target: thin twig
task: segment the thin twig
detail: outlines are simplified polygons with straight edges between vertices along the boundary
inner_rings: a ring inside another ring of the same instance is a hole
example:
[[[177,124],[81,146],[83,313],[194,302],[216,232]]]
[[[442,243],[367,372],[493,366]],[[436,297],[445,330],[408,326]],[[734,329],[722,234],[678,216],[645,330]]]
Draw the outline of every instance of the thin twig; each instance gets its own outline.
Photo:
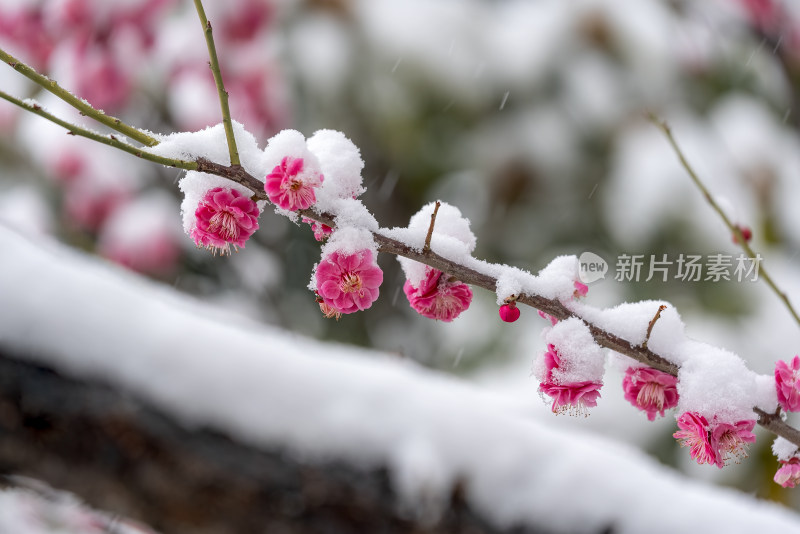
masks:
[[[432,237],[433,232],[437,214],[441,203],[437,200],[433,211],[431,215],[430,225],[428,230],[423,248],[423,253],[430,251],[430,244]]]
[[[12,103],[24,109],[42,117],[66,129],[68,134],[80,136],[124,151],[145,160],[171,167],[189,170],[198,170],[198,162],[179,160],[153,154],[143,149],[124,142],[113,135],[103,135],[68,122],[49,113],[39,104],[28,101],[23,101],[0,90],[0,98]]]
[[[37,72],[33,68],[4,51],[0,48],[0,59],[19,72],[79,111],[83,115],[87,116],[124,135],[146,146],[151,147],[157,145],[159,141],[146,133],[123,122],[119,119],[94,108],[85,100],[79,98],[60,86],[57,82]]]
[[[668,307],[665,305],[660,305],[655,315],[651,320],[648,325],[644,342],[642,343],[642,347],[646,349],[653,329],[655,324],[660,317],[662,311]]]
[[[225,90],[213,37],[213,32],[211,23],[207,19],[201,0],[194,0],[195,7],[203,28],[208,50],[210,60],[209,63],[215,82],[219,99],[230,158],[231,167],[240,165],[240,160],[231,121],[231,116],[228,101],[228,92]]]
[[[760,256],[755,253],[745,239],[740,228],[731,221],[710,193],[694,170],[677,144],[667,123],[653,114],[649,114],[649,119],[663,132],[684,168],[709,204],[718,214],[732,234],[736,236],[736,241],[750,259],[758,262],[758,273],[773,291],[782,301],[796,322],[800,326],[800,316],[789,300],[787,294],[779,288],[760,262]]]

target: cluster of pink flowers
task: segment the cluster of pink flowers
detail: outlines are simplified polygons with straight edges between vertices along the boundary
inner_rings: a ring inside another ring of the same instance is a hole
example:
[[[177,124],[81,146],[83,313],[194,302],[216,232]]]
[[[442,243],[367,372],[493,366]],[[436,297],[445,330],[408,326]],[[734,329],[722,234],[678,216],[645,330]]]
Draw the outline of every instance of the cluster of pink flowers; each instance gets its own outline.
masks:
[[[368,309],[379,296],[379,287],[383,280],[383,272],[377,264],[370,250],[363,250],[352,254],[346,254],[336,251],[323,257],[315,272],[316,286],[322,312],[328,317],[338,317],[342,314],[348,314],[361,310]]]
[[[783,361],[777,361],[774,374],[775,378],[778,401],[783,410],[795,412],[800,410],[800,356],[796,355],[790,363]]]
[[[245,242],[258,228],[257,220],[260,213],[256,203],[252,199],[236,190],[228,188],[217,187],[208,190],[195,211],[195,226],[190,233],[197,246],[207,248],[216,254],[230,254],[231,244],[235,248],[245,246]]]
[[[787,460],[780,460],[781,466],[777,471],[774,477],[774,481],[783,487],[793,488],[800,484],[800,457],[795,456]]]
[[[305,165],[304,159],[287,156],[266,176],[265,188],[270,200],[281,208],[293,211],[308,208],[316,202],[314,190],[322,184],[324,178],[321,173],[313,172],[303,172]]]
[[[464,283],[446,276],[440,271],[426,265],[424,278],[415,287],[408,279],[403,286],[403,290],[409,301],[411,307],[420,314],[428,318],[449,322],[456,318],[469,307],[473,296],[472,292],[468,285]]]
[[[681,445],[690,447],[690,456],[699,464],[713,464],[721,468],[732,460],[737,464],[748,455],[748,444],[755,442],[756,438],[752,431],[755,425],[755,420],[743,420],[732,424],[714,421],[710,424],[704,416],[696,412],[684,412],[677,420],[679,430],[672,435],[680,441]]]
[[[646,412],[649,420],[654,421],[657,413],[663,417],[665,410],[675,407],[678,403],[677,378],[666,373],[646,367],[629,367],[626,371],[623,383],[624,397],[634,406],[641,410]]]
[[[539,391],[553,398],[552,409],[553,413],[573,413],[577,415],[585,415],[588,408],[596,406],[603,382],[590,380],[570,383],[560,383],[553,379],[553,371],[560,368],[561,362],[561,357],[554,344],[549,344],[544,358],[546,373],[544,379],[540,384]]]

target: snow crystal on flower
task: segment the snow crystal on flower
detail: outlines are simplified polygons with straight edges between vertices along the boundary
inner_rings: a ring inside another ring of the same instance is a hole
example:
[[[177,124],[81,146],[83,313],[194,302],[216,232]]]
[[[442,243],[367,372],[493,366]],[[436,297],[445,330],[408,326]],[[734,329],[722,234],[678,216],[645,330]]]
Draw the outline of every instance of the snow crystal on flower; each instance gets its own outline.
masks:
[[[590,332],[588,327],[582,320],[573,317],[559,322],[545,333],[545,342],[554,345],[557,349],[561,359],[559,369],[552,371],[552,379],[559,383],[574,383],[586,381],[601,381],[604,373],[605,354],[603,350],[595,341]]]
[[[373,258],[377,258],[377,246],[371,232],[362,228],[352,227],[336,228],[322,247],[321,252],[322,257],[328,257],[335,253],[339,253],[344,256],[355,254],[367,250],[371,252]],[[318,290],[316,277],[314,273],[308,286],[310,290],[314,291]],[[319,265],[315,266],[315,272]]]
[[[688,342],[683,345],[687,356],[679,371],[678,391],[680,398],[678,407],[680,413],[690,411],[699,413],[709,420],[715,419],[721,422],[732,423],[755,418],[752,408],[757,404],[756,385],[756,373],[748,369],[743,361],[731,352],[698,342]]]

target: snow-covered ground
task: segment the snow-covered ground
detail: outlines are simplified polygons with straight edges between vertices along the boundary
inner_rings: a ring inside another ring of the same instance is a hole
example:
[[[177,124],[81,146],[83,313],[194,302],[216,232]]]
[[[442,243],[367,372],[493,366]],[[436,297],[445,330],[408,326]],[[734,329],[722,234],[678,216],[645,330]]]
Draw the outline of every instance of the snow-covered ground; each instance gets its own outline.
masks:
[[[627,445],[575,430],[554,427],[511,409],[503,396],[384,353],[306,339],[221,310],[40,237],[36,242],[0,225],[0,345],[76,376],[101,379],[151,402],[188,426],[211,426],[225,431],[254,446],[282,446],[309,460],[339,459],[363,468],[388,464],[397,495],[411,507],[446,499],[455,480],[465,480],[467,500],[474,509],[498,526],[529,524],[556,530],[597,531],[613,525],[614,532],[771,532],[800,532],[800,517],[784,508],[737,492],[686,479]]]

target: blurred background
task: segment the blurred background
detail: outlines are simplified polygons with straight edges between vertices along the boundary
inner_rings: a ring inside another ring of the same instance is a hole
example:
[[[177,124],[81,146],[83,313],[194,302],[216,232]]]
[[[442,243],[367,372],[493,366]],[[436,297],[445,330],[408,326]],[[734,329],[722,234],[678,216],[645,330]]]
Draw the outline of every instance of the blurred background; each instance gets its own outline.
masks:
[[[680,167],[664,136],[646,119],[649,111],[665,118],[699,174],[737,222],[752,229],[752,244],[794,304],[800,304],[800,4],[786,0],[637,1],[587,0],[232,0],[206,3],[234,116],[264,144],[279,129],[294,127],[308,136],[321,127],[341,130],[360,147],[366,164],[364,201],[384,227],[403,226],[422,205],[437,198],[459,207],[478,238],[476,257],[538,271],[557,255],[593,252],[609,262],[608,277],[591,285],[587,302],[601,307],[641,299],[666,299],[679,309],[691,337],[731,349],[759,373],[772,374],[775,361],[800,353],[800,327],[764,283],[747,281],[690,282],[676,278],[679,255],[739,254],[731,236]],[[545,347],[539,335],[546,323],[530,308],[513,325],[500,322],[494,295],[476,289],[472,307],[453,323],[433,322],[414,313],[401,290],[404,278],[394,257],[379,258],[386,277],[379,301],[367,312],[327,321],[306,286],[320,250],[310,231],[268,211],[261,216],[260,229],[239,253],[224,259],[198,249],[182,231],[176,173],[70,135],[41,119],[0,101],[0,220],[32,235],[50,236],[239,314],[320,339],[374,347],[483,384],[508,401],[508,410],[632,443],[682,471],[798,507],[800,498],[771,482],[777,463],[768,450],[773,438],[763,433],[744,464],[723,469],[695,465],[670,435],[676,428],[672,414],[653,423],[622,399],[620,363],[610,364],[599,405],[587,420],[551,415],[530,374],[531,361]],[[160,133],[202,129],[221,120],[200,23],[189,0],[0,0],[0,43],[6,49],[98,107],[134,125]],[[0,89],[20,97],[34,97],[57,114],[75,122],[86,122],[10,68],[1,68]],[[641,254],[645,262],[639,282],[614,280],[619,256]],[[650,256],[673,262],[666,282],[658,275],[646,282]]]

